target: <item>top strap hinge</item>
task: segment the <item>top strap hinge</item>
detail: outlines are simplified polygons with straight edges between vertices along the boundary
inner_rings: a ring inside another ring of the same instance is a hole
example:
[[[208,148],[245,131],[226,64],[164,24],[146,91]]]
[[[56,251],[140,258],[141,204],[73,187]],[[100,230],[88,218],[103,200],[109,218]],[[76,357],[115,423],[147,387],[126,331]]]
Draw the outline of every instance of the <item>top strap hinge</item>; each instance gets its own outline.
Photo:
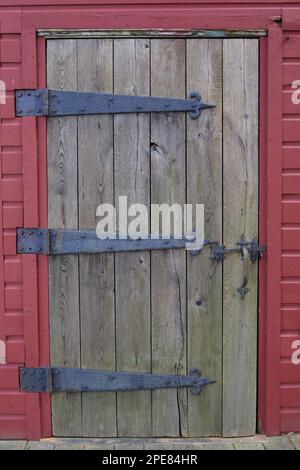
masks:
[[[189,112],[191,119],[197,119],[203,109],[213,107],[213,105],[201,102],[201,95],[197,92],[191,92],[188,99],[181,99],[125,95],[86,92],[41,89],[37,90],[16,90],[16,115],[21,117],[26,116],[56,116],[79,115],[108,114],[145,113],[172,112]]]

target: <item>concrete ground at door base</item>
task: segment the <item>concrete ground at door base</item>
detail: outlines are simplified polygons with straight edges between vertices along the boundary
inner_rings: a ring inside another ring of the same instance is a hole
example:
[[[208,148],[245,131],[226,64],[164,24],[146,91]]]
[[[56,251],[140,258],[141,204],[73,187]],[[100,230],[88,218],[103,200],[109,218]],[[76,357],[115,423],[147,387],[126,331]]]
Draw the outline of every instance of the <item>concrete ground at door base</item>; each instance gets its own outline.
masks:
[[[62,438],[58,438],[44,439],[40,441],[16,441],[0,440],[0,450],[174,450],[267,450],[300,450],[300,434],[290,434],[279,437],[267,437],[263,435],[258,435],[247,438],[223,439],[218,438],[196,439],[173,439],[169,438],[161,439],[134,439],[126,438],[104,439]]]

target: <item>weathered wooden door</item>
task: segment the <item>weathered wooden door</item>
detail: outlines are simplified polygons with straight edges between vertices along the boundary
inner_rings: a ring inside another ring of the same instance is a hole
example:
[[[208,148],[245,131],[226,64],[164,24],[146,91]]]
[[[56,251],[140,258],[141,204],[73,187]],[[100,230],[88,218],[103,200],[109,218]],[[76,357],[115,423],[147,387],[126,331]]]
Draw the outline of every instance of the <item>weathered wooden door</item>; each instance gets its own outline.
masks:
[[[97,220],[96,209],[100,203],[115,203],[119,195],[128,195],[128,203],[201,203],[205,204],[206,237],[232,248],[243,236],[252,241],[258,234],[258,41],[254,39],[104,39],[87,39],[49,40],[47,44],[47,87],[57,89],[185,98],[191,90],[199,91],[204,99],[217,107],[203,111],[199,119],[193,120],[184,113],[79,116],[48,118],[48,202],[50,228],[95,229]],[[210,249],[205,249],[201,255],[194,257],[184,250],[175,251],[57,256],[49,258],[49,276],[52,365],[110,370],[187,374],[192,367],[200,367],[206,376],[217,382],[204,388],[202,395],[193,395],[188,389],[97,393],[55,393],[52,399],[53,431],[55,436],[108,436],[113,437],[250,435],[256,431],[257,263],[249,266],[248,291],[243,299],[237,290],[244,282],[245,264],[240,255],[228,255],[223,262],[217,263],[210,259]]]

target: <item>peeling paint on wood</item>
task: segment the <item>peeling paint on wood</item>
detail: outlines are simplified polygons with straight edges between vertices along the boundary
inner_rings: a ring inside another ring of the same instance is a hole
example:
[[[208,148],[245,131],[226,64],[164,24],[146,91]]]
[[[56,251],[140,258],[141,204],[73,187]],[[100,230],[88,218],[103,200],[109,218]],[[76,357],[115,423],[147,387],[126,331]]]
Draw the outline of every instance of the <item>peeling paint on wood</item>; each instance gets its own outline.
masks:
[[[240,38],[262,37],[267,35],[267,30],[188,30],[163,30],[159,29],[151,30],[123,30],[118,29],[114,30],[96,29],[87,30],[83,29],[70,30],[60,29],[51,29],[47,30],[41,29],[36,32],[38,36],[50,39],[85,38],[127,38],[131,37],[138,38],[176,38]]]

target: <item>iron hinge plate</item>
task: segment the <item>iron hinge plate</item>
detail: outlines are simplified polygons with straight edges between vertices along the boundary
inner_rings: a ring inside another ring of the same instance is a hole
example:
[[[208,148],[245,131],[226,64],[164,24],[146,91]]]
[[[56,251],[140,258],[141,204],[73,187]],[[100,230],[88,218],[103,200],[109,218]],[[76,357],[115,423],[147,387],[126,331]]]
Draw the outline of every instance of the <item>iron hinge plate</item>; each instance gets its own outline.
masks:
[[[16,116],[45,116],[49,115],[49,103],[50,93],[48,89],[40,89],[36,90],[16,90],[15,92],[16,112]]]

